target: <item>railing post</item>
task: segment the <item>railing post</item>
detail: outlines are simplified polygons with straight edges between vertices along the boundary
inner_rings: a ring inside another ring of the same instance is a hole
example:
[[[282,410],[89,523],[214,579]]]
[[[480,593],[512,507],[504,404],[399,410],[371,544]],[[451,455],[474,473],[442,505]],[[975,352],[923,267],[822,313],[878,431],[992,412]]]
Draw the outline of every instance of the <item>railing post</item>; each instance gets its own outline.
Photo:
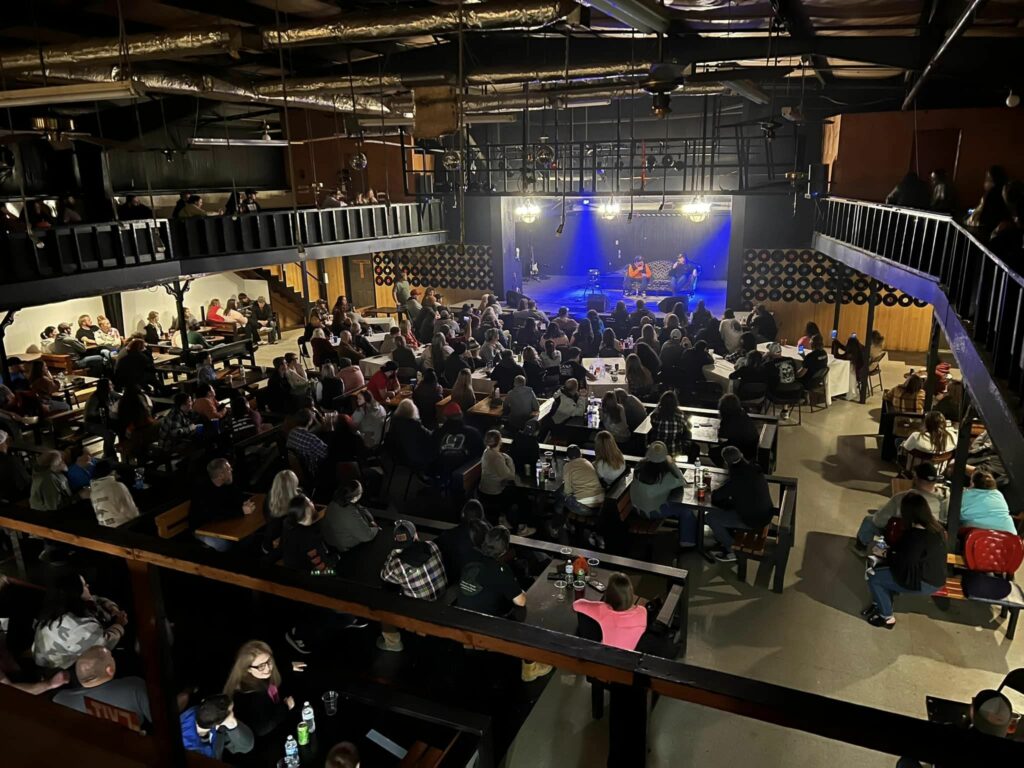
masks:
[[[929,338],[929,344],[927,352],[925,378],[925,393],[924,412],[931,411],[937,383],[935,370],[938,364],[938,347],[940,335],[940,327],[935,317],[934,308],[932,312],[931,330]]]
[[[864,347],[866,360],[858,377],[859,391],[859,402],[862,404],[866,402],[869,385],[869,376],[872,347],[872,337],[874,326],[875,307],[879,300],[878,280],[870,279],[867,313],[867,323]]]
[[[953,473],[948,507],[947,530],[949,534],[949,548],[954,549],[957,543],[957,536],[960,525],[960,508],[962,500],[966,473],[967,459],[972,438],[971,434],[974,418],[974,405],[969,405],[960,423],[956,448],[954,455]]]

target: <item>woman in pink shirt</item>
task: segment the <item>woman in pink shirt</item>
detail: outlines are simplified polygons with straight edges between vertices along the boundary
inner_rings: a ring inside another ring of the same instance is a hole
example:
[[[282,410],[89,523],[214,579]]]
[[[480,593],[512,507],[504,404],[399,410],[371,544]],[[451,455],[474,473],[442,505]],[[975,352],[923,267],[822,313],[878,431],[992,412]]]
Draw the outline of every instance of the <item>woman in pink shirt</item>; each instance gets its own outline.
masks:
[[[346,358],[339,359],[338,376],[344,384],[344,394],[349,394],[361,388],[365,385],[365,380],[361,368],[357,365],[353,365],[350,359]]]
[[[621,573],[614,573],[609,578],[603,602],[583,599],[576,600],[573,605],[574,610],[596,621],[601,627],[603,644],[626,650],[635,650],[636,646],[647,627],[647,610],[641,605],[637,605],[635,595],[629,578]]]

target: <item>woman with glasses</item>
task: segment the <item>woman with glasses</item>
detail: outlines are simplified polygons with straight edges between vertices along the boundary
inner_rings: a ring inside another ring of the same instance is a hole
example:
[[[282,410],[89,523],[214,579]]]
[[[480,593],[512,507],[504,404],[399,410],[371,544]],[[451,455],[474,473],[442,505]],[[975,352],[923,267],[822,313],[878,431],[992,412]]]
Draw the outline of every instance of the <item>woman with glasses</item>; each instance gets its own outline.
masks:
[[[269,645],[261,641],[253,640],[244,644],[238,651],[234,664],[222,692],[233,699],[235,714],[238,720],[246,725],[258,736],[264,736],[272,732],[288,717],[288,713],[296,706],[292,696],[283,696],[281,692],[282,678]]]

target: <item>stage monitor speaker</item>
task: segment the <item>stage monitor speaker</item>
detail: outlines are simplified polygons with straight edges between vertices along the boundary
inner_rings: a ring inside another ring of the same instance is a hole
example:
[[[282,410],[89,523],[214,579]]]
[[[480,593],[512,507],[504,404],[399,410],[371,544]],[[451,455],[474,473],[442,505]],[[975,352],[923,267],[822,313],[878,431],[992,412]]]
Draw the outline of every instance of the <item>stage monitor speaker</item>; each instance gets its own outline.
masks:
[[[517,309],[521,300],[529,298],[526,295],[514,290],[508,290],[506,293],[506,306],[512,309]]]
[[[602,294],[593,294],[587,298],[587,310],[595,310],[598,312],[603,312],[607,311],[607,305],[608,301],[606,295]]]
[[[820,163],[811,163],[808,169],[807,180],[807,195],[812,198],[819,198],[827,195],[828,191],[828,183],[829,165]]]
[[[660,312],[667,313],[671,312],[676,303],[681,303],[689,314],[689,296],[683,295],[681,296],[670,296],[661,300],[658,305],[658,309]]]

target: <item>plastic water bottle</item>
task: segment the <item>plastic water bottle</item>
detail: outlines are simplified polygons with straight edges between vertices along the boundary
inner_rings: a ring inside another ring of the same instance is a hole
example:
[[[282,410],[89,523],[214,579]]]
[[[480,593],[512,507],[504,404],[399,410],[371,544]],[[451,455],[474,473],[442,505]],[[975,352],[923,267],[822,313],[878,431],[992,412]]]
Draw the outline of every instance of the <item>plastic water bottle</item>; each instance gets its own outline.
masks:
[[[302,719],[308,726],[309,733],[311,734],[315,732],[315,721],[314,712],[309,702],[305,702],[301,711],[301,715]]]
[[[703,486],[703,473],[699,455],[694,462],[694,480],[695,486],[699,488]]]
[[[285,765],[289,768],[297,768],[300,764],[298,743],[293,735],[289,734],[285,743]]]

